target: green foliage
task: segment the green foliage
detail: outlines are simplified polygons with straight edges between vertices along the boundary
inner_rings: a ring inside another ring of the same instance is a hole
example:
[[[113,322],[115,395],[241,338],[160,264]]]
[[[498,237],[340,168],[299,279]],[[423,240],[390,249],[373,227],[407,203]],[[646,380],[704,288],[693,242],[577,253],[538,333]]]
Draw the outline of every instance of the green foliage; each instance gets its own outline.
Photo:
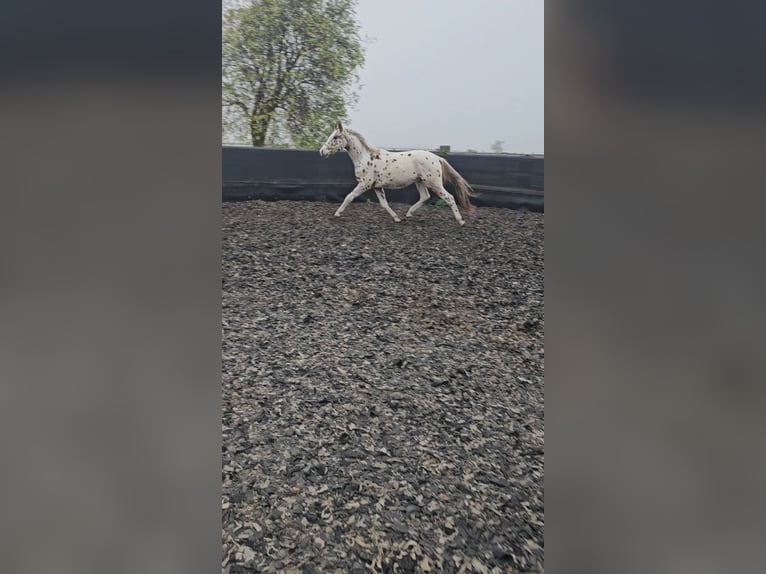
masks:
[[[346,106],[356,99],[351,87],[357,82],[356,70],[364,63],[364,53],[354,11],[356,0],[250,0],[246,5],[227,10],[223,20],[222,67],[222,101],[224,108],[224,134],[246,134],[253,146],[293,144],[298,147],[317,147],[323,143],[329,128],[336,121],[346,119]]]

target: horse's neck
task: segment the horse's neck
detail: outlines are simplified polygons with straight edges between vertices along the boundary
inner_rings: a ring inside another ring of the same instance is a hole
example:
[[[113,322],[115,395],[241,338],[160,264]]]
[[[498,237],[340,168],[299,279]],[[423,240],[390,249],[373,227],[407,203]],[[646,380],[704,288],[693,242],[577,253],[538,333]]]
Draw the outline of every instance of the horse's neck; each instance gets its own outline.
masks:
[[[370,158],[370,152],[354,137],[348,137],[348,149],[347,151],[355,166],[366,163]]]

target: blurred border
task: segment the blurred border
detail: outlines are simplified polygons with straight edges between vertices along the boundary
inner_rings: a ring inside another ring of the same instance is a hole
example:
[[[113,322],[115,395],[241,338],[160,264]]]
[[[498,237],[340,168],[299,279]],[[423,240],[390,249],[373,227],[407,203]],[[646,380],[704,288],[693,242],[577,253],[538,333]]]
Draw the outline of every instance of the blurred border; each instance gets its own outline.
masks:
[[[579,0],[546,4],[546,333],[548,345],[546,392],[546,564],[550,572],[724,572],[763,569],[757,537],[762,507],[759,485],[765,477],[760,451],[763,362],[759,351],[764,279],[756,234],[759,227],[764,99],[763,36],[758,30],[762,10],[742,3],[640,2],[589,2]]]
[[[3,509],[0,536],[0,570],[4,572],[212,572],[220,568],[220,125],[220,4],[157,1],[117,5],[93,1],[17,3],[6,7],[0,25],[0,64],[5,82],[0,97],[2,207],[0,217],[1,395]]]

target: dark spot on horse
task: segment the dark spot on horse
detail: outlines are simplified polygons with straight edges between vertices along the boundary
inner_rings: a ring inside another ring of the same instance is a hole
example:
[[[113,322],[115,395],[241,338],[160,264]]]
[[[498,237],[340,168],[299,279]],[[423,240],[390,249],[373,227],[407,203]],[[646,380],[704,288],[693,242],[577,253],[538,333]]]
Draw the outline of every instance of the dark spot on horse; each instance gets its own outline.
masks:
[[[410,156],[413,154],[409,153],[406,155]]]

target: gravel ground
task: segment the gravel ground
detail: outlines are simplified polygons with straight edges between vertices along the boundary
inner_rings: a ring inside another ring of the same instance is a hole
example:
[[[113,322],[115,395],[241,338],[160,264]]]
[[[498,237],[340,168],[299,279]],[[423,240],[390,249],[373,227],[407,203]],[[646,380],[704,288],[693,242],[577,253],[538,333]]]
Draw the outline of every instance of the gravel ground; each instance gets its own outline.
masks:
[[[332,217],[337,205],[319,202],[267,202],[223,203],[223,570],[230,573],[255,572],[291,573],[450,572],[543,572],[544,384],[543,301],[544,215],[481,207],[460,229],[447,208],[425,205],[412,220],[394,223],[377,203],[352,203],[341,218]],[[391,205],[402,216],[407,206]]]

